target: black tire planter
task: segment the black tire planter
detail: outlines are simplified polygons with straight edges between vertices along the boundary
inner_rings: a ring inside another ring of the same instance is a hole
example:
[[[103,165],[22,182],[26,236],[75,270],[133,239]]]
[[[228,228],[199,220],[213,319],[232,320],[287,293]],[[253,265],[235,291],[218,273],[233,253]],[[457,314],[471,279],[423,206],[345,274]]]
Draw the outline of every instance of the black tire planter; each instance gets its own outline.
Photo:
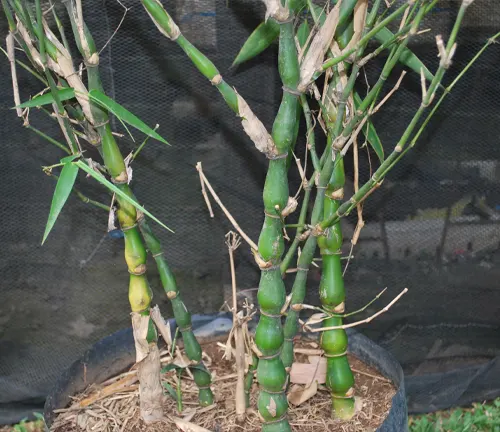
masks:
[[[93,383],[98,384],[129,369],[135,363],[135,350],[132,332],[131,327],[117,332],[99,341],[86,352],[82,358],[73,363],[60,377],[50,392],[46,400],[44,411],[46,422],[50,426],[55,417],[54,410],[66,407],[70,402],[70,397],[81,392],[89,385]],[[384,349],[356,331],[349,329],[349,352],[368,365],[375,368],[396,386],[397,392],[393,398],[391,408],[387,417],[377,430],[381,432],[404,432],[408,430],[408,418],[405,394],[404,375],[401,367],[391,354]],[[231,322],[229,317],[222,315],[193,317],[193,326],[195,330],[215,319],[227,319]],[[211,329],[213,339],[222,336],[227,330],[220,327]],[[172,319],[171,328],[175,330],[175,323]],[[210,340],[204,336],[203,341]]]

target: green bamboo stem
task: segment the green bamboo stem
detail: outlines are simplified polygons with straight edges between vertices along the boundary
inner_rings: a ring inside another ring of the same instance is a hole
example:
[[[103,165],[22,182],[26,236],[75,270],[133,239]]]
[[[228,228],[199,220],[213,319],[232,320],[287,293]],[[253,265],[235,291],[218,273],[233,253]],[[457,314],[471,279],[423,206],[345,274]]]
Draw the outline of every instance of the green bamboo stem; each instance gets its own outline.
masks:
[[[299,68],[294,38],[293,23],[288,22],[280,24],[280,36],[278,66],[284,89],[282,101],[272,129],[272,137],[278,150],[278,156],[270,160],[264,188],[263,196],[265,217],[258,244],[259,257],[266,263],[260,264],[261,276],[258,293],[258,299],[261,313],[255,336],[256,345],[261,353],[258,363],[257,376],[260,387],[258,406],[260,415],[263,421],[263,432],[287,431],[291,430],[286,417],[288,405],[285,393],[286,381],[286,372],[280,356],[284,339],[283,329],[281,323],[281,312],[285,299],[285,289],[280,270],[281,260],[284,248],[282,211],[286,206],[288,199],[288,187],[286,158],[295,138],[295,124],[297,120],[298,98],[296,91],[299,78]]]
[[[199,390],[199,399],[200,405],[206,406],[213,404],[213,395],[210,388],[211,377],[201,361],[202,350],[193,333],[191,326],[191,316],[181,299],[174,276],[170,270],[165,259],[162,254],[160,243],[152,232],[143,215],[136,215],[136,220],[145,242],[155,259],[163,286],[168,297],[172,304],[175,318],[183,336],[185,351],[189,359],[197,365],[193,370],[193,375]],[[97,123],[96,128],[101,138],[103,158],[108,169],[113,166],[111,174],[115,179],[117,185],[127,176],[122,156],[109,128],[108,117],[107,113],[100,107],[92,105],[92,114]],[[79,45],[82,50],[82,54],[87,53],[86,63],[88,68],[89,88],[103,91],[98,70],[98,56],[95,44],[87,28],[85,26],[85,40],[79,40]],[[72,19],[75,38],[79,38],[79,34],[75,24]],[[127,194],[132,197],[132,191],[127,187]],[[68,8],[72,8],[71,3],[67,3]],[[71,9],[69,9],[70,17],[72,16]],[[117,200],[120,206],[121,201]]]
[[[320,342],[327,358],[327,386],[331,390],[332,402],[332,415],[337,418],[349,419],[355,414],[354,391],[354,378],[347,359],[347,336],[343,329],[322,332]],[[341,248],[343,240],[340,221],[317,238],[318,244],[323,261],[322,274],[319,290],[321,303],[324,309],[331,313],[343,313],[345,309],[345,293],[341,260]],[[333,153],[335,159],[333,171],[324,195],[324,204],[323,217],[327,217],[338,208],[344,194],[345,177],[343,159],[339,158],[338,151],[334,146]],[[367,43],[359,44],[348,80],[337,106],[326,107],[335,110],[335,125],[328,131],[332,142],[341,133],[348,98],[351,96],[360,68],[358,61],[363,56]],[[373,26],[382,0],[376,0],[366,19],[363,35],[368,34]],[[342,45],[352,37],[352,31],[347,27],[341,36],[345,36],[345,40],[339,41]],[[327,322],[342,324],[342,319],[338,317],[326,319]],[[337,84],[333,79],[327,92],[331,93]],[[330,118],[332,113],[323,111],[323,116]]]
[[[322,332],[320,342],[327,358],[327,374],[326,383],[332,394],[332,413],[335,418],[350,419],[354,414],[354,378],[347,359],[347,336],[344,329],[339,329]],[[319,289],[321,305],[327,312],[339,314],[345,311],[345,293],[341,262],[341,248],[343,241],[340,222],[338,222],[317,238],[323,262],[321,280]],[[343,196],[343,189],[345,182],[343,159],[339,159],[336,163],[324,197],[324,217],[327,217],[337,210]],[[342,325],[342,320],[339,316],[326,319],[324,325]]]
[[[138,348],[137,354],[142,360],[138,369],[141,395],[141,415],[146,422],[160,421],[163,415],[161,401],[162,393],[159,373],[160,367],[157,344],[158,334],[153,321],[150,316],[151,303],[153,295],[146,275],[147,269],[146,264],[147,254],[145,246],[138,227],[140,216],[133,205],[117,195],[116,200],[118,205],[117,218],[124,235],[125,247],[125,259],[129,274],[129,301],[132,312],[132,321],[134,328],[134,336],[140,321],[140,316],[147,320],[148,330],[146,338],[150,348],[146,351]],[[126,195],[133,198],[133,193],[128,184],[129,180],[126,165],[110,126],[108,113],[90,100],[90,109],[92,116],[91,122],[99,135],[101,143],[103,160],[113,183]],[[75,39],[87,67],[88,85],[90,90],[96,89],[103,92],[98,68],[99,58],[94,42],[90,33],[83,22],[83,17],[78,17],[83,32],[76,21],[75,5],[71,1],[66,4],[71,22]]]
[[[171,303],[175,319],[182,336],[184,344],[184,349],[188,358],[195,366],[192,370],[195,382],[199,389],[199,401],[200,405],[205,406],[212,405],[214,401],[212,392],[210,388],[211,380],[211,375],[206,369],[202,361],[202,350],[192,330],[191,315],[182,300],[174,275],[171,271],[165,259],[160,242],[151,229],[145,218],[141,217],[138,224],[147,247],[149,251],[155,260],[162,284],[164,290]]]
[[[182,35],[173,19],[163,7],[159,0],[141,0],[141,2],[155,24],[164,35],[173,40],[180,46],[191,60],[195,66],[219,91],[228,105],[235,113],[239,114],[237,96],[235,90],[225,82],[220,73],[213,63],[200,51],[193,45]]]

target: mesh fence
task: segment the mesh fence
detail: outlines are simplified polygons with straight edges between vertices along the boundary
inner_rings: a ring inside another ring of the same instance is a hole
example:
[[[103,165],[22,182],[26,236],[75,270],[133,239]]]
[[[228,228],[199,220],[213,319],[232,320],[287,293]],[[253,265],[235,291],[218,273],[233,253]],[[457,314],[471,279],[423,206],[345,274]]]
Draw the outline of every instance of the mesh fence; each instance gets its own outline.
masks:
[[[391,311],[360,330],[393,352],[407,373],[410,411],[425,411],[495,396],[500,393],[498,359],[499,303],[500,178],[497,105],[500,98],[500,50],[493,45],[447,99],[414,150],[390,174],[382,188],[370,197],[364,208],[365,227],[346,274],[349,309],[362,307],[387,285],[389,298],[408,286],[409,292]],[[136,1],[121,1],[129,10],[118,32],[109,41],[125,12],[117,1],[86,0],[86,21],[100,47],[109,42],[101,54],[100,67],[106,92],[149,124],[160,124],[160,131],[174,146],[148,142],[134,166],[133,190],[146,207],[175,231],[175,236],[155,227],[184,295],[187,306],[195,313],[212,313],[220,309],[229,279],[224,235],[231,227],[217,208],[212,220],[202,199],[195,164],[201,160],[206,174],[224,202],[252,239],[257,240],[262,220],[261,194],[267,163],[242,132],[238,119],[222,102],[217,92],[195,69],[177,46],[161,36]],[[0,424],[14,421],[39,407],[57,375],[95,341],[129,324],[128,276],[123,259],[123,240],[107,235],[107,214],[71,196],[45,246],[40,245],[55,183],[39,167],[57,162],[62,154],[21,126],[12,110],[9,62],[0,62],[2,122],[1,194],[0,261],[2,277],[0,315]],[[269,129],[281,98],[275,46],[236,70],[229,69],[239,47],[264,16],[260,2],[200,0],[171,0],[167,5],[185,35],[214,61],[230,84],[234,85]],[[448,83],[500,25],[500,4],[494,0],[482,0],[471,5],[459,42],[459,47]],[[388,153],[420,103],[420,78],[412,73],[406,76],[403,87],[373,120]],[[259,274],[247,248],[237,250],[237,279],[242,290],[257,287]],[[441,1],[425,24],[447,35],[458,10],[459,1]],[[410,47],[433,71],[437,62],[433,32],[422,34]],[[52,136],[62,138],[54,121],[38,111],[30,115],[32,124]],[[89,197],[105,202],[110,198],[93,182],[80,175],[76,186]],[[18,69],[23,101],[42,89],[28,73]],[[153,262],[148,268],[157,304],[169,315],[169,306],[161,292]],[[316,269],[309,271],[308,303],[316,303],[320,272]],[[346,255],[356,220],[353,214],[343,221]],[[362,149],[362,182],[377,160]],[[372,83],[384,60],[382,55],[367,70],[367,81]],[[139,145],[125,135],[120,141],[124,154]],[[297,149],[303,152],[305,131],[303,124]],[[352,186],[352,162],[348,162],[348,191]],[[292,172],[292,192],[299,184],[299,174]],[[116,119],[112,127],[124,133]],[[1,30],[6,34],[6,22],[0,21]],[[378,311],[377,302],[366,313]]]

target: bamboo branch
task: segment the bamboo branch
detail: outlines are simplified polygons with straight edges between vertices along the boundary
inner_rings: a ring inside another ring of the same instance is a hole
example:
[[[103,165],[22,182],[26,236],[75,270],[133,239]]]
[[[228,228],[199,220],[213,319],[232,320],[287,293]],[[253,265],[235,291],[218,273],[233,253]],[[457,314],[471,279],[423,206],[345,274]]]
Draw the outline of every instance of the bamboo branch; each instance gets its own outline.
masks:
[[[325,331],[335,330],[342,329],[346,329],[358,326],[370,322],[377,317],[386,312],[405,294],[409,291],[406,287],[401,293],[397,296],[385,307],[381,310],[366,319],[351,323],[338,326],[334,326],[318,328],[311,328],[305,325],[304,324],[304,328],[308,331],[313,333]]]
[[[202,169],[201,162],[198,162],[196,166],[202,180],[205,184],[210,192],[213,198],[222,210],[228,219],[244,240],[245,240],[254,252],[258,251],[258,247],[256,243],[251,240],[242,229],[224,205],[212,187],[210,183],[204,174]]]

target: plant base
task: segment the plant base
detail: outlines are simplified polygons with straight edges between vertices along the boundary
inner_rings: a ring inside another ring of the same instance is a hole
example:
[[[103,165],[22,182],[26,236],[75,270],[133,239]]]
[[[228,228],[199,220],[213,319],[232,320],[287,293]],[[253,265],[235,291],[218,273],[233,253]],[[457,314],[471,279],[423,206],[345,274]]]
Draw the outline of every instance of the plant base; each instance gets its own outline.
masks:
[[[332,397],[332,416],[339,419],[344,420],[350,420],[355,414],[356,409],[355,408],[355,398],[338,398]]]

